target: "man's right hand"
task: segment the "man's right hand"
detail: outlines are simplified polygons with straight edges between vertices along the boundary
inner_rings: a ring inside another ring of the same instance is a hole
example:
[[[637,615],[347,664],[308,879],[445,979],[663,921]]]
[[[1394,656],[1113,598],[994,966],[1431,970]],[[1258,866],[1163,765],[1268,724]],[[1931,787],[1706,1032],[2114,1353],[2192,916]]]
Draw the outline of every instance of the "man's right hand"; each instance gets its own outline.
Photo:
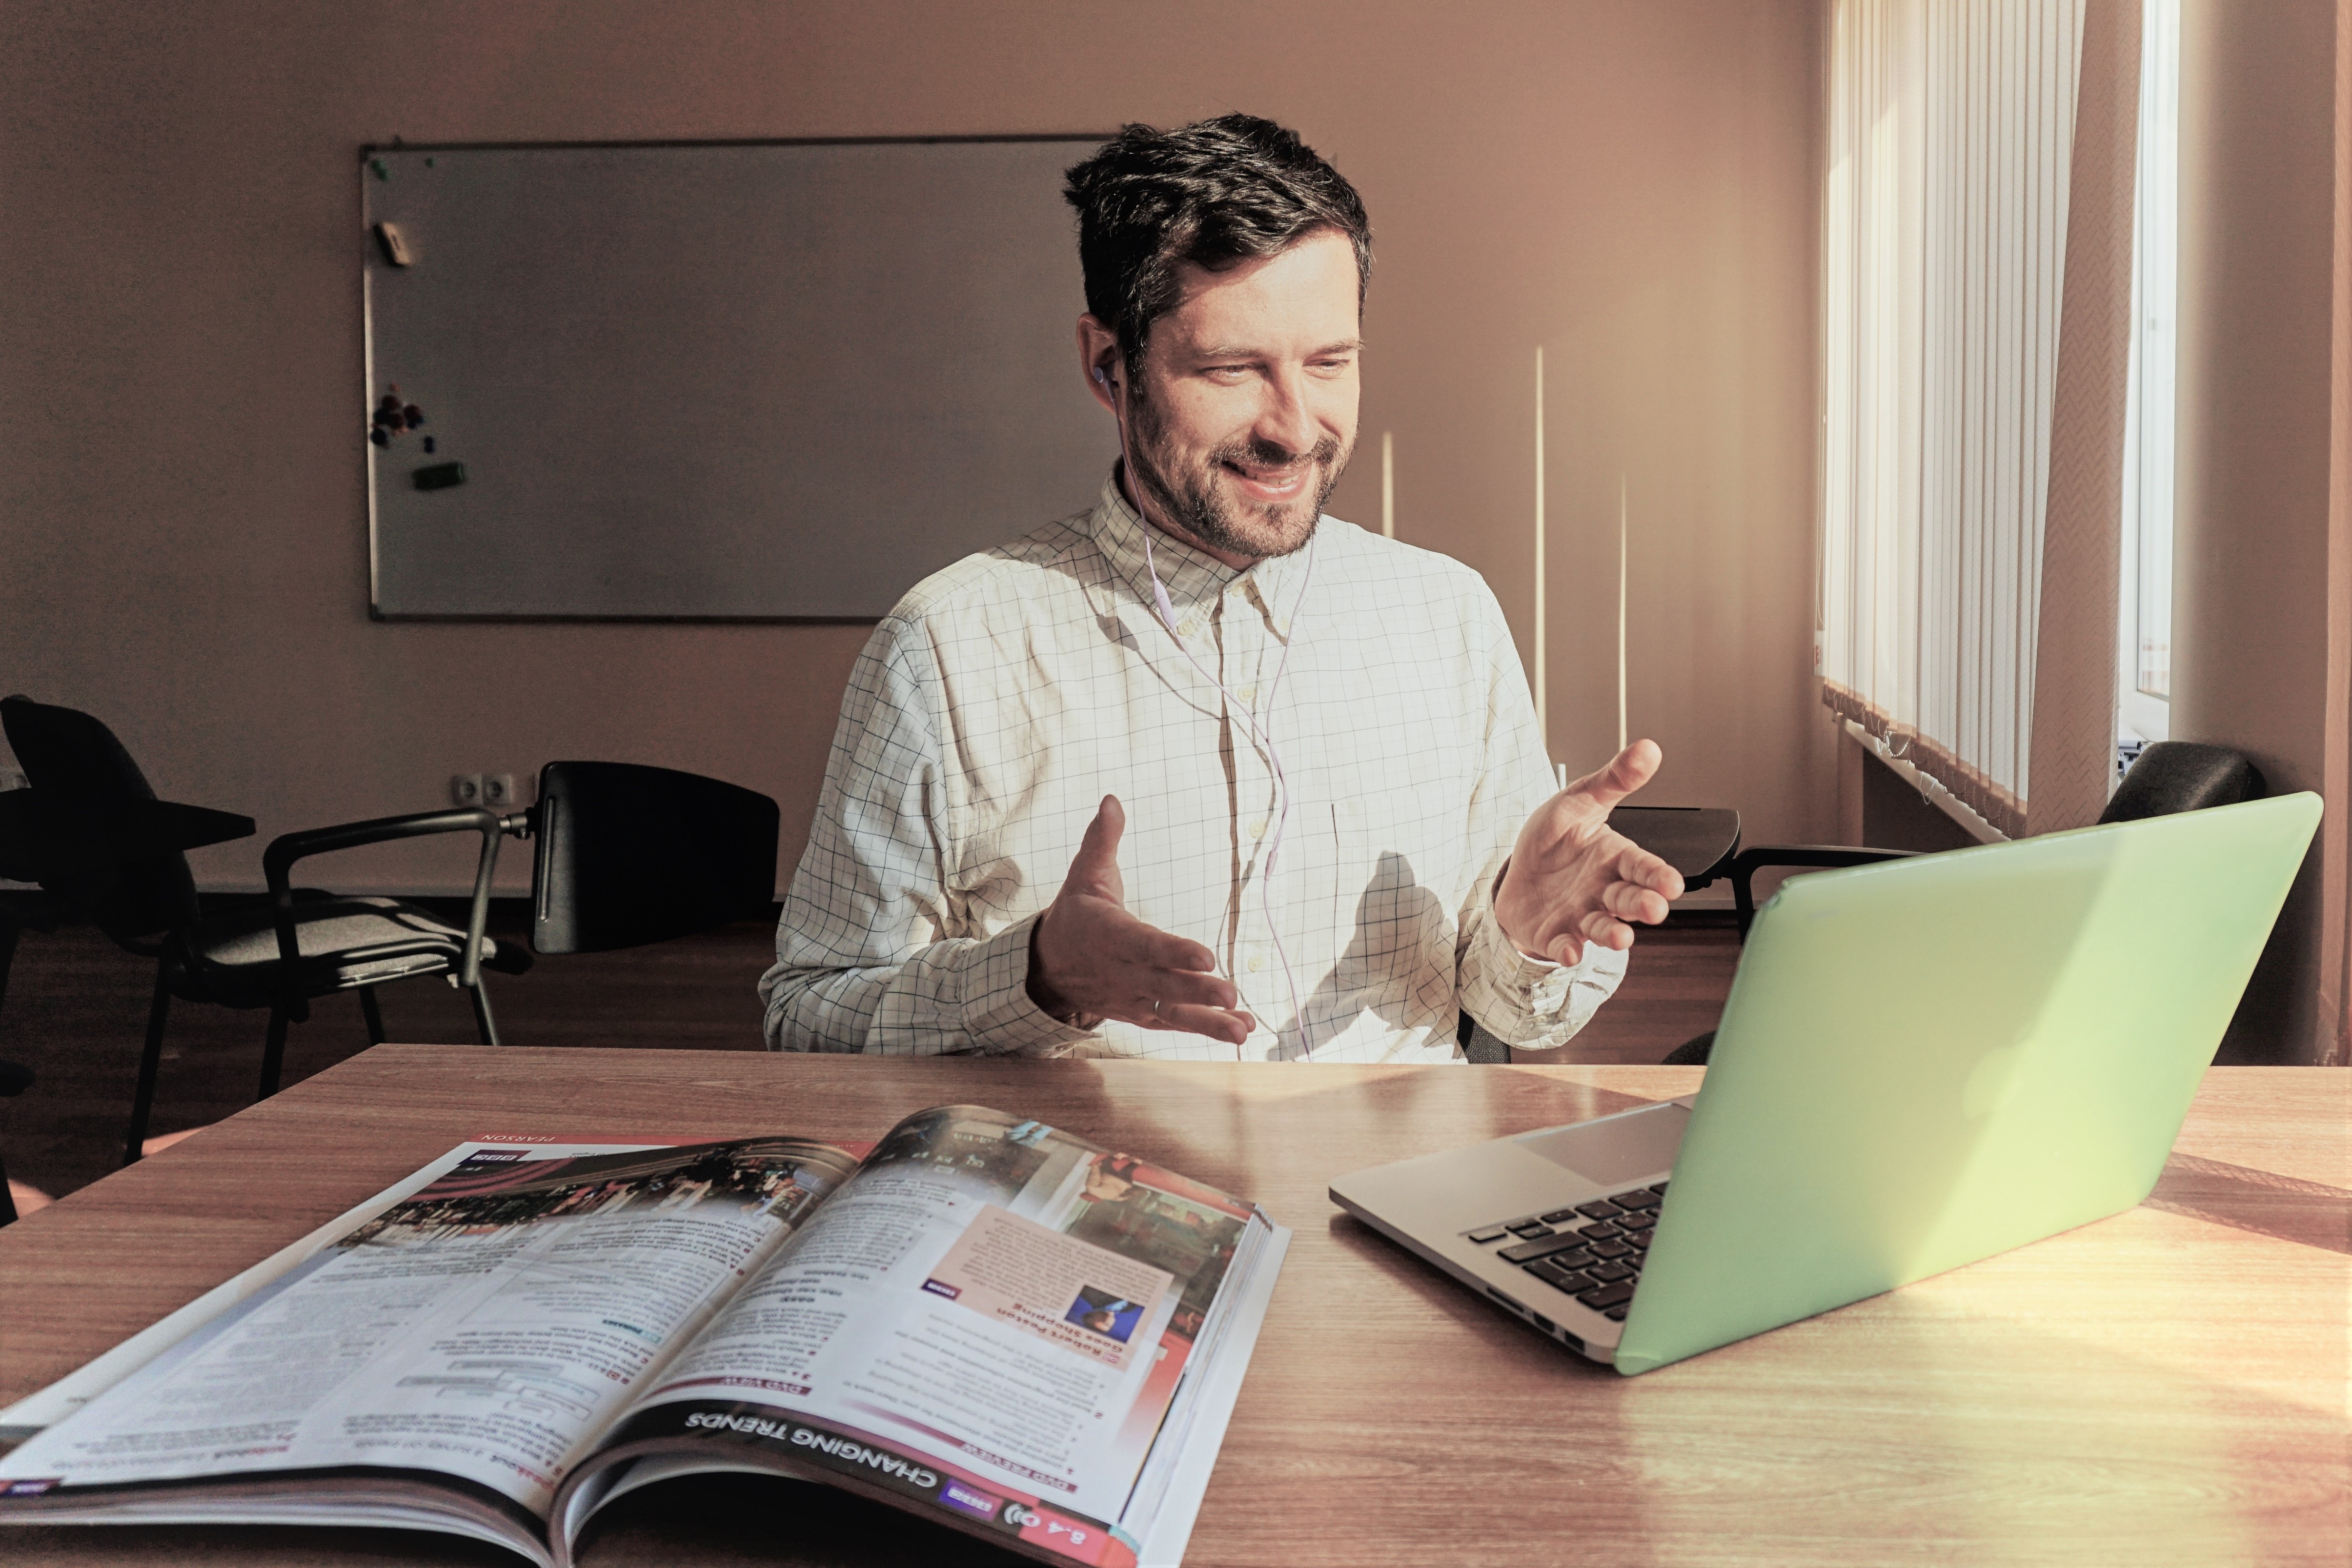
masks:
[[[1206,946],[1153,928],[1127,912],[1116,852],[1124,829],[1124,810],[1116,797],[1106,795],[1073,860],[1064,885],[1034,928],[1027,988],[1033,1001],[1052,1016],[1080,1020],[1115,1019],[1145,1029],[1190,1032],[1240,1045],[1255,1026],[1252,1015],[1236,1009],[1239,995],[1233,984],[1214,974],[1214,955]]]

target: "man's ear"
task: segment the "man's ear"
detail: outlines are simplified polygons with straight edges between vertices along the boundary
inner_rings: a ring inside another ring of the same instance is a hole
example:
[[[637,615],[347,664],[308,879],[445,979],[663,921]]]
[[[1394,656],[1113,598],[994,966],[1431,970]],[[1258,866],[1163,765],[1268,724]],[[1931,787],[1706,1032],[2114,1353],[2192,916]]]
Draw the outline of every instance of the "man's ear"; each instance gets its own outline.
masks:
[[[1090,312],[1078,318],[1076,336],[1083,374],[1087,380],[1088,391],[1104,408],[1118,417],[1119,411],[1118,390],[1122,374],[1115,333]]]

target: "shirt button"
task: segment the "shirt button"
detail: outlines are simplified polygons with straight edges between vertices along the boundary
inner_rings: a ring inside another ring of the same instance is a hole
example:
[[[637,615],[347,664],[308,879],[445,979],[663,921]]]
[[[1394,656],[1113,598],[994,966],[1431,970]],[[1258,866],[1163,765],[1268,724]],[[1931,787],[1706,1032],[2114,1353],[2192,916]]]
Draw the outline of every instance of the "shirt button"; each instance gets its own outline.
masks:
[[[1247,969],[1254,974],[1262,971],[1265,967],[1265,957],[1261,955],[1252,955],[1247,963]]]
[[[1263,838],[1268,826],[1266,819],[1261,818],[1252,821],[1247,829],[1252,839]]]
[[[1244,705],[1254,704],[1258,689],[1253,685],[1242,687],[1236,695]]]
[[[1197,621],[1188,617],[1179,625],[1179,635],[1189,640],[1196,634],[1198,628]]]

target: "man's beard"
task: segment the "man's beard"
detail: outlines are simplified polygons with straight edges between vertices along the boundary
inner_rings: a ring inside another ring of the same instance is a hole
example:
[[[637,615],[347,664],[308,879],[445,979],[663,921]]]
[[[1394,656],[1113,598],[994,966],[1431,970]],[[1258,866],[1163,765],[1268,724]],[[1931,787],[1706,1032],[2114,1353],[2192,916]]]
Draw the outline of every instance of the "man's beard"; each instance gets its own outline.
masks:
[[[1252,439],[1229,443],[1212,450],[1198,467],[1171,476],[1164,471],[1153,451],[1164,429],[1151,402],[1139,396],[1129,406],[1135,438],[1129,451],[1131,482],[1149,498],[1162,517],[1214,550],[1261,559],[1286,556],[1304,548],[1315,532],[1326,500],[1339,482],[1352,451],[1328,436],[1303,456],[1317,467],[1319,478],[1304,522],[1293,538],[1286,531],[1283,516],[1302,502],[1264,507],[1234,507],[1217,486],[1216,475],[1227,464],[1290,468],[1300,458],[1281,447]]]

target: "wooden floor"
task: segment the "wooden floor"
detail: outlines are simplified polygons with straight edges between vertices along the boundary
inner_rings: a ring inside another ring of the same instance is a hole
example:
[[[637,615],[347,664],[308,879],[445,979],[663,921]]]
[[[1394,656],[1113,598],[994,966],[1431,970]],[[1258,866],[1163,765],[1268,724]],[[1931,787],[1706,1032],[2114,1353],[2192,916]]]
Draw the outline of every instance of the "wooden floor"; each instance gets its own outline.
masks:
[[[119,950],[93,928],[25,934],[0,1010],[0,1057],[33,1069],[37,1082],[16,1101],[0,1101],[0,1152],[10,1177],[61,1197],[118,1166],[152,985],[152,964]],[[489,988],[503,1041],[511,1045],[758,1051],[762,1047],[755,980],[772,960],[773,927],[766,922],[748,922],[655,946],[607,954],[543,957],[523,977],[492,976]],[[1570,1046],[1558,1053],[1527,1053],[1528,1061],[1648,1062],[1716,1023],[1738,951],[1733,932],[1724,925],[1672,926],[1643,934],[1622,989]],[[218,1121],[253,1101],[267,1014],[175,1002],[164,1050],[151,1132],[162,1134]],[[379,992],[388,1036],[402,1041],[472,1043],[477,1038],[467,999],[436,977],[390,985]],[[315,1003],[311,1020],[290,1030],[284,1081],[293,1083],[366,1048],[357,1000],[341,997]],[[520,910],[491,924],[493,936],[520,940]]]

